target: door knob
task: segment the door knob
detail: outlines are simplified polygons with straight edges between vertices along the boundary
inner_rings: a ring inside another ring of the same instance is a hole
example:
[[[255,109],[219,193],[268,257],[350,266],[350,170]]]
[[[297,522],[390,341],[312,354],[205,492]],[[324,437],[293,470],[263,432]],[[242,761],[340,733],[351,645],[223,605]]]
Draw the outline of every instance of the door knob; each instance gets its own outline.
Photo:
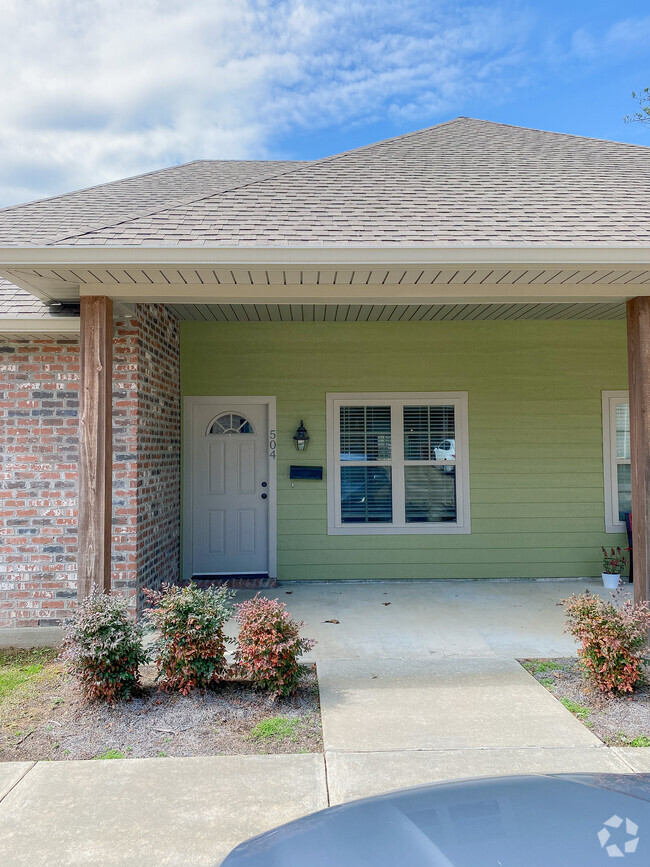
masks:
[[[266,493],[262,493],[261,496],[262,499],[266,499],[268,495]]]

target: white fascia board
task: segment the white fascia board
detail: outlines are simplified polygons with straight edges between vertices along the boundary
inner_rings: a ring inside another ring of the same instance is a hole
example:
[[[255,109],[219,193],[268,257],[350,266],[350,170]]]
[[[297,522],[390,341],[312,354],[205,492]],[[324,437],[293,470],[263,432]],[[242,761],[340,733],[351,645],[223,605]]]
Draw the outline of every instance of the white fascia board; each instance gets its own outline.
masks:
[[[129,246],[0,248],[0,268],[32,268],[62,265],[194,265],[249,266],[384,265],[540,265],[632,265],[650,267],[650,247],[625,245],[555,246],[492,245],[484,246],[422,246],[382,245],[357,247],[353,246],[213,247],[194,246],[188,247],[151,247]]]
[[[78,334],[80,330],[80,317],[54,317],[10,318],[0,317],[0,334],[12,333],[16,334],[21,333],[31,334],[38,333],[48,334],[52,333],[61,334],[65,333]]]

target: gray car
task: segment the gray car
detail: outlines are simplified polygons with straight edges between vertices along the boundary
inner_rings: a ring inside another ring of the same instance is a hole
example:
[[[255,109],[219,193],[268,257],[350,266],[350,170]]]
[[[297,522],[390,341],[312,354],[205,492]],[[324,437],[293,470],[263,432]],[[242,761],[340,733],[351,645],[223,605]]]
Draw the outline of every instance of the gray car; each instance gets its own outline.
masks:
[[[461,780],[408,789],[333,807],[304,817],[240,844],[223,862],[223,867],[566,867],[594,867],[613,864],[650,865],[650,774],[576,774],[572,775],[533,775]]]

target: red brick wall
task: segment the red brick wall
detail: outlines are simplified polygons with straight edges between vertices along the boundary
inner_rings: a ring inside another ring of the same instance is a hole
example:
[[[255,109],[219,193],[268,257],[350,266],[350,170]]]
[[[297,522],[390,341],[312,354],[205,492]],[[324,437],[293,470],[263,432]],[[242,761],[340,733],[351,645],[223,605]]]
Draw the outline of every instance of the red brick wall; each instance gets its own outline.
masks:
[[[0,344],[0,626],[52,625],[68,616],[76,600],[78,403],[79,372],[78,344],[45,339],[28,343]],[[113,435],[113,588],[131,598],[134,608],[142,603],[142,588],[179,579],[180,465],[180,385],[178,325],[161,305],[137,305],[132,319],[116,322],[114,344]]]
[[[46,625],[65,617],[76,597],[77,514],[78,388],[79,366],[78,344],[45,339],[36,342],[6,345],[0,340],[0,511],[1,524],[0,561],[0,626]]]
[[[137,305],[139,327],[137,463],[137,537],[138,607],[143,606],[143,588],[158,588],[160,584],[177,582],[180,577],[180,338],[178,322],[168,314],[163,305]]]

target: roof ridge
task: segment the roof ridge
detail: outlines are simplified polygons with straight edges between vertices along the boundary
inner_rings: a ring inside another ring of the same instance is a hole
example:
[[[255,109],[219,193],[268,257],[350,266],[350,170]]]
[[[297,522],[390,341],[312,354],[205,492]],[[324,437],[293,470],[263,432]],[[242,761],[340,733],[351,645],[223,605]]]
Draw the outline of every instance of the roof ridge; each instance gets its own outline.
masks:
[[[69,239],[82,237],[87,234],[131,222],[140,218],[163,212],[183,205],[187,205],[240,189],[256,185],[306,169],[310,168],[370,149],[382,147],[397,141],[418,136],[435,129],[462,121],[471,119],[463,117],[457,117],[429,127],[396,136],[336,154],[314,160],[292,161],[283,161],[279,160],[274,162],[299,162],[300,165],[286,171],[254,179],[246,183],[242,183],[221,189],[212,191],[205,195],[183,199],[168,203],[163,206],[126,216],[114,222],[101,226],[91,227],[75,234],[71,234],[49,239],[46,246],[57,244]]]
[[[576,139],[583,141],[592,141],[605,144],[634,148],[635,149],[650,150],[650,145],[643,145],[592,136],[586,136],[573,133],[568,133],[551,130],[547,130],[536,127],[531,127],[470,117],[459,117],[458,120],[467,120],[476,123],[502,127],[518,130],[534,132],[545,135]]]

